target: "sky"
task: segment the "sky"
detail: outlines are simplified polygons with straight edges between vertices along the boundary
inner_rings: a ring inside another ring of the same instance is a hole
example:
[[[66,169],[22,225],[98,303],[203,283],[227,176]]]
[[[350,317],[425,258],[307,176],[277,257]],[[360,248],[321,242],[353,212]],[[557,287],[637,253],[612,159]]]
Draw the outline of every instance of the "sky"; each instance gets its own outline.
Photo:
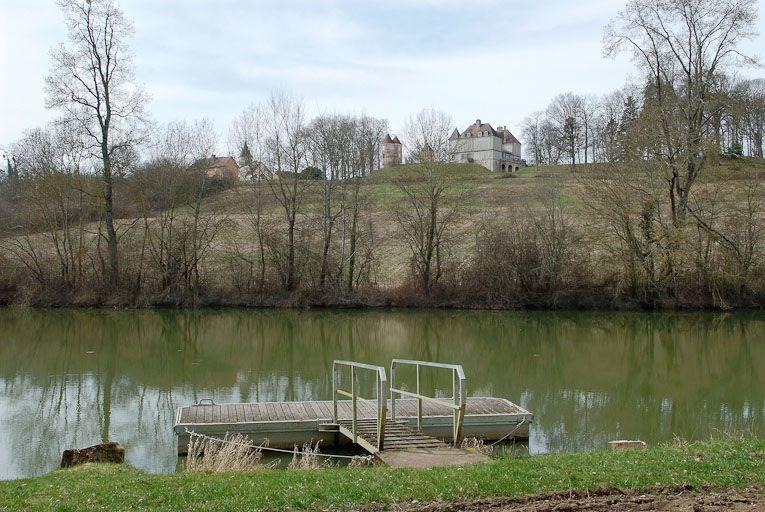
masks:
[[[450,114],[460,131],[478,118],[495,126],[506,125],[519,136],[523,117],[543,108],[560,92],[603,94],[623,86],[636,71],[627,56],[611,59],[601,56],[602,29],[625,3],[620,0],[253,0],[117,0],[136,29],[131,42],[137,78],[152,96],[149,109],[155,122],[212,118],[223,142],[231,120],[249,104],[262,102],[273,89],[285,90],[303,99],[310,113],[367,114],[388,119],[393,133],[400,131],[409,115],[431,105]],[[49,67],[49,49],[65,39],[64,25],[55,0],[0,0],[0,147],[20,137],[24,130],[42,125],[56,115],[44,107],[43,81]],[[762,55],[765,41],[761,34],[744,49]],[[758,32],[765,33],[765,7],[759,6]],[[765,76],[765,69],[744,72],[752,76]]]

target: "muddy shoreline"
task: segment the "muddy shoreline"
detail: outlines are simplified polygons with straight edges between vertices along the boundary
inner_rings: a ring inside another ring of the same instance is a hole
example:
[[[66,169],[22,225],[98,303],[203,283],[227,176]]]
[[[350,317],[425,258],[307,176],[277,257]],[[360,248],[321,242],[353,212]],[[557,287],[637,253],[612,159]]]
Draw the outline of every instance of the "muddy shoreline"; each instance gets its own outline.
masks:
[[[744,489],[717,489],[695,490],[689,486],[678,487],[657,487],[639,491],[615,488],[607,488],[590,491],[582,491],[574,490],[512,499],[500,497],[452,502],[443,502],[421,503],[414,502],[383,506],[373,504],[367,507],[356,509],[365,512],[400,511],[405,512],[535,512],[586,511],[590,512],[621,511],[706,512],[731,511],[736,512],[765,511],[765,487],[751,487]]]

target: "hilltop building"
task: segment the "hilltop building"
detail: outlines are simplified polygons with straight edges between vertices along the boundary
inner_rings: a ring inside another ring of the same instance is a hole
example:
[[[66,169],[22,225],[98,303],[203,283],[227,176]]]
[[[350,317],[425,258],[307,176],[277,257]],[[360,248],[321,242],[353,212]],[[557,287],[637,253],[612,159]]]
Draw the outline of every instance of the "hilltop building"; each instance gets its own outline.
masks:
[[[213,154],[212,157],[198,160],[190,168],[194,170],[203,170],[206,174],[208,178],[217,179],[239,180],[239,166],[234,158],[230,156],[224,157],[217,157]]]
[[[402,144],[396,135],[392,139],[389,133],[385,137],[381,142],[381,164],[382,168],[401,165],[403,160],[403,153]]]
[[[417,157],[417,161],[424,163],[432,163],[437,161],[436,154],[432,147],[426,143],[419,151]]]
[[[515,172],[525,163],[521,158],[521,144],[515,136],[504,126],[499,126],[496,130],[489,124],[477,119],[475,123],[466,128],[461,134],[456,128],[449,139],[450,151],[453,161],[465,163],[477,163],[492,171]]]

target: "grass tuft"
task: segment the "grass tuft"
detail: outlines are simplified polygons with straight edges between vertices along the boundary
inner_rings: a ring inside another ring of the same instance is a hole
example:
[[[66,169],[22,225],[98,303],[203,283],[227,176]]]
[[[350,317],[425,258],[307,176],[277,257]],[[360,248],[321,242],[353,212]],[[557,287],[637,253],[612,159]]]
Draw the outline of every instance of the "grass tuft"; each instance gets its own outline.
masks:
[[[252,447],[248,438],[241,434],[227,434],[221,441],[192,435],[188,450],[188,455],[185,462],[185,471],[189,473],[246,472],[273,468],[271,466],[261,464],[262,450]]]
[[[302,452],[298,450],[297,446],[295,447],[292,459],[287,468],[293,470],[295,469],[306,470],[325,469],[333,466],[330,459],[319,456],[320,452],[319,447],[320,441],[318,441],[314,447],[310,442],[303,444]]]

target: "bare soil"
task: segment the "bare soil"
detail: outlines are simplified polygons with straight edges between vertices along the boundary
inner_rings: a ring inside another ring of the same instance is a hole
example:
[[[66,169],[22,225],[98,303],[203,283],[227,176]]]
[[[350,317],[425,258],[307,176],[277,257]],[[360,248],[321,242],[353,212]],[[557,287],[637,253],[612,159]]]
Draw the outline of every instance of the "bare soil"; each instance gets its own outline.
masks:
[[[571,491],[517,499],[501,498],[492,498],[451,502],[420,503],[416,502],[392,505],[386,507],[373,505],[363,509],[368,512],[383,510],[407,512],[561,512],[572,512],[585,511],[589,512],[618,511],[706,512],[729,511],[736,512],[765,511],[765,489],[756,487],[740,490],[732,489],[697,492],[685,487],[667,488],[662,487],[639,492],[614,488],[603,489],[595,491]]]

